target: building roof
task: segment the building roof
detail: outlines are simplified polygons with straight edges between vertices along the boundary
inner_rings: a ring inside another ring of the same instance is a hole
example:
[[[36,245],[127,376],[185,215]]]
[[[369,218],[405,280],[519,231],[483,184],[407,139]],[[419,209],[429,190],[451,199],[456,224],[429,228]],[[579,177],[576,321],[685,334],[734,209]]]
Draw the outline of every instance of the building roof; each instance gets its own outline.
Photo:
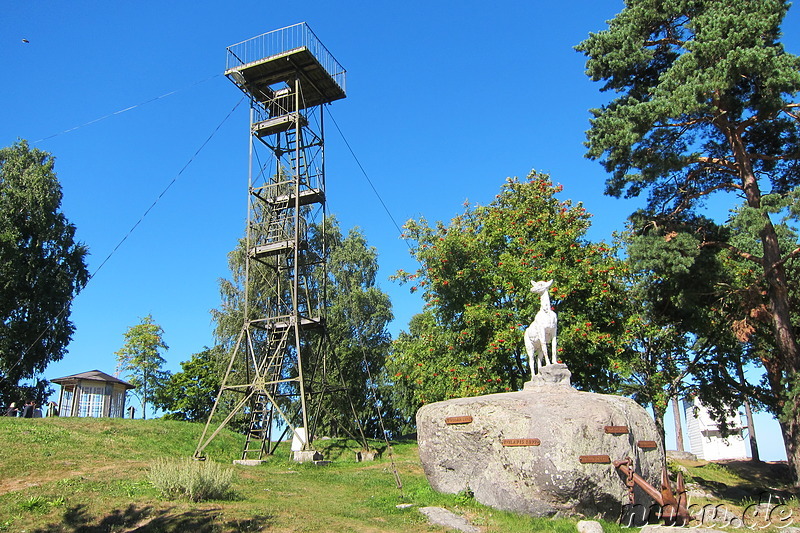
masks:
[[[80,380],[90,380],[121,384],[130,390],[136,387],[127,382],[105,373],[98,370],[93,370],[72,375],[50,380],[50,381],[61,385],[70,384]]]

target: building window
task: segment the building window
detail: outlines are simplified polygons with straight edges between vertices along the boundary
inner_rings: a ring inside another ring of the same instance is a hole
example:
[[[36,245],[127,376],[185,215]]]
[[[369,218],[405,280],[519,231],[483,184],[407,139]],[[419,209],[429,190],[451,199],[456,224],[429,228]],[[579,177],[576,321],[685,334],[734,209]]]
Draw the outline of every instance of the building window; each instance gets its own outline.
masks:
[[[71,416],[71,413],[73,401],[73,389],[65,389],[63,392],[62,403],[60,407],[60,412],[61,416]]]
[[[80,400],[79,411],[79,417],[101,417],[102,415],[103,400],[104,396],[104,387],[85,387],[82,391]]]
[[[113,393],[110,408],[110,417],[120,418],[124,418],[124,408],[126,392],[124,391],[118,391]]]

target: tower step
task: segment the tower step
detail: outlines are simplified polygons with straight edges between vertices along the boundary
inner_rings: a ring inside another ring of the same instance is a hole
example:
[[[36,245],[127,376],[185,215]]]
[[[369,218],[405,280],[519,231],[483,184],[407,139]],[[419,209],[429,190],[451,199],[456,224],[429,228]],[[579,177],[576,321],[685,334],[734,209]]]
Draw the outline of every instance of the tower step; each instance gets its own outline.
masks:
[[[260,138],[289,130],[296,127],[298,119],[301,127],[306,127],[308,123],[306,118],[296,113],[288,113],[290,114],[279,115],[269,119],[253,123],[251,127],[252,134]]]
[[[316,203],[323,203],[325,199],[325,195],[323,191],[317,187],[313,189],[307,189],[300,191],[297,200],[300,206],[304,206]],[[270,198],[266,201],[278,209],[290,207],[294,207],[295,203],[295,193],[290,193]]]
[[[257,246],[250,248],[249,253],[250,257],[256,259],[272,256],[279,255],[283,253],[287,253],[294,249],[294,242],[290,240],[285,240]],[[301,242],[298,249],[303,250],[307,249],[307,243]]]

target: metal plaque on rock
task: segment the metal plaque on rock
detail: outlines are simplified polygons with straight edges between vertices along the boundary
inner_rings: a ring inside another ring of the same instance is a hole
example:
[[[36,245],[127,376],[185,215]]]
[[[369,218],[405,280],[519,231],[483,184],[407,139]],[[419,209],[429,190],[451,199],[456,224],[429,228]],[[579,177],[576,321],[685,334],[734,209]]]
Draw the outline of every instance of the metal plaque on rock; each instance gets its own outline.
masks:
[[[610,464],[611,462],[609,455],[583,455],[579,457],[580,463],[585,464]]]
[[[454,416],[450,417],[445,417],[445,424],[450,425],[454,425],[467,424],[473,421],[473,416]]]
[[[517,439],[503,439],[501,444],[505,447],[513,447],[536,446],[540,446],[540,440],[536,438],[519,438]]]

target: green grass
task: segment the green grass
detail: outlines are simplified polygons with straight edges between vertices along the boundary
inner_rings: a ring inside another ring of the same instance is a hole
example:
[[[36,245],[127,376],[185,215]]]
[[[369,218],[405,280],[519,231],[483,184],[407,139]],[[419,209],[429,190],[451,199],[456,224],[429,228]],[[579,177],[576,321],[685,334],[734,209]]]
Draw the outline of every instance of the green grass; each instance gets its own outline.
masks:
[[[393,444],[393,459],[403,484],[400,490],[396,485],[388,450],[375,462],[355,463],[356,443],[322,439],[316,444],[332,463],[323,467],[291,462],[288,447],[282,445],[268,462],[258,467],[233,467],[232,493],[224,499],[194,503],[185,498],[167,499],[148,479],[153,465],[166,460],[178,460],[191,457],[203,426],[178,421],[62,418],[25,420],[0,417],[0,442],[4,443],[0,456],[0,531],[57,532],[111,531],[198,532],[270,531],[275,532],[432,532],[445,530],[429,524],[417,507],[436,505],[463,514],[487,533],[545,531],[569,533],[575,532],[575,519],[537,519],[488,508],[463,495],[443,495],[431,490],[419,463],[415,441]],[[209,459],[231,469],[231,461],[239,457],[243,437],[224,430],[205,451]],[[412,509],[397,509],[400,503],[413,503]],[[609,533],[619,530],[614,524],[606,524]]]
[[[797,524],[800,513],[797,497],[797,488],[791,485],[788,469],[785,463],[757,463],[733,460],[719,463],[702,461],[673,461],[670,469],[677,472],[679,464],[689,473],[686,477],[690,490],[694,484],[705,492],[706,496],[688,498],[691,509],[705,517],[705,527],[720,529],[746,529],[778,532],[791,523]]]
[[[173,421],[63,418],[26,420],[0,417],[0,531],[38,533],[115,532],[240,532],[249,531],[288,532],[441,532],[445,529],[430,525],[417,507],[440,506],[464,515],[487,533],[544,531],[574,533],[577,519],[539,519],[500,511],[480,505],[467,495],[444,495],[432,490],[423,473],[414,441],[395,443],[392,454],[403,485],[401,490],[396,486],[388,449],[375,462],[355,463],[356,443],[322,439],[315,443],[333,463],[323,467],[291,462],[288,447],[282,445],[268,462],[258,467],[231,466],[231,460],[239,458],[243,436],[224,430],[206,449],[207,459],[234,471],[230,492],[221,500],[193,502],[186,498],[167,499],[149,480],[152,465],[164,460],[181,460],[192,456],[203,425]],[[612,523],[603,522],[605,533],[633,531]],[[716,467],[696,467],[691,471],[694,476],[708,475]],[[410,509],[397,509],[400,503],[414,504]]]
[[[727,468],[726,466],[715,463],[706,463],[706,464],[695,467],[689,470],[693,478],[697,478],[716,483],[722,483],[726,485],[741,485],[746,481]]]

